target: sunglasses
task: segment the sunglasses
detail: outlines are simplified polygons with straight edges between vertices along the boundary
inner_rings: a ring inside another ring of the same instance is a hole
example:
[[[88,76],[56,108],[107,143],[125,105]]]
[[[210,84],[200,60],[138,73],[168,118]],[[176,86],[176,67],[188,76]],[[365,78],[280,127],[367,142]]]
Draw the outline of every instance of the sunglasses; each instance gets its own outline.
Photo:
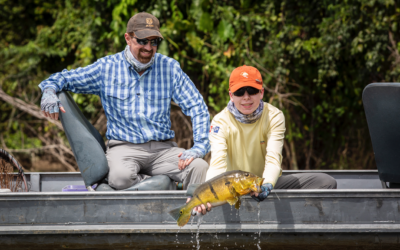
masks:
[[[250,95],[255,95],[259,93],[260,91],[260,90],[253,87],[243,87],[239,89],[233,93],[235,96],[240,97],[244,95],[246,91]]]
[[[138,44],[143,45],[147,45],[150,40],[150,42],[151,46],[159,46],[159,45],[162,41],[164,39],[157,37],[159,38],[151,39],[153,40],[146,39],[148,38],[142,39],[140,39],[136,37],[132,37],[131,35],[131,38],[135,38],[138,43]]]

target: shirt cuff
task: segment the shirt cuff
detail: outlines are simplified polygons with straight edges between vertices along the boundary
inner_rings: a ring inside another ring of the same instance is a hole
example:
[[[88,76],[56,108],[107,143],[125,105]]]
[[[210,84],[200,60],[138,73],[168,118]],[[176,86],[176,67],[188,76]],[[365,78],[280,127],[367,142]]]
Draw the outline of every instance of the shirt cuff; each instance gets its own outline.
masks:
[[[49,88],[53,88],[51,89],[55,90],[56,94],[58,91],[58,86],[54,84],[48,84],[44,86],[38,86],[41,88],[42,92],[43,93],[45,89]]]

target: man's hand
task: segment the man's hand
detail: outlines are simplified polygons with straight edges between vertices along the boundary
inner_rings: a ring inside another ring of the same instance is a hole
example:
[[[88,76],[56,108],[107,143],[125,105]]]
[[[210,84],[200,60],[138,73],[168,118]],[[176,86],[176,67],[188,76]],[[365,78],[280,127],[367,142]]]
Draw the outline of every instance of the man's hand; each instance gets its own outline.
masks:
[[[259,202],[260,202],[267,198],[267,197],[270,193],[273,188],[272,184],[268,183],[264,184],[261,187],[262,192],[259,193],[255,192],[252,191],[250,194],[253,199]]]
[[[190,149],[183,152],[178,155],[179,159],[178,166],[179,170],[183,170],[184,169],[196,158],[202,158],[202,157],[201,153],[197,152],[196,150]]]
[[[58,120],[59,114],[59,110],[60,110],[64,113],[66,112],[56,94],[55,90],[51,88],[47,88],[45,89],[44,89],[41,101],[41,109],[43,113],[46,117],[50,117],[51,119]]]
[[[193,207],[193,212],[200,213],[204,215],[208,212],[210,212],[212,207],[212,206],[208,201],[207,204],[207,209],[204,204],[202,204],[194,208]],[[188,203],[191,199],[192,198],[188,197],[186,203]]]

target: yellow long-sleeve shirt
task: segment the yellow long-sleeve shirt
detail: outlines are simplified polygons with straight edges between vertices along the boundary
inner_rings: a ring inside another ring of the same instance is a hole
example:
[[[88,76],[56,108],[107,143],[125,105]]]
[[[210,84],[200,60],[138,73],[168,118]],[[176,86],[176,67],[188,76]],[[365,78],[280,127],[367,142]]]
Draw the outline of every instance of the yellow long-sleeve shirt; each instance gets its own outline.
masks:
[[[224,172],[232,170],[241,170],[250,172],[265,178],[264,183],[270,183],[274,186],[282,171],[281,167],[282,159],[282,149],[284,141],[285,125],[285,121],[283,113],[277,108],[265,102],[261,118],[252,124],[244,124],[237,121],[227,108],[215,116],[211,124],[209,139],[211,144],[211,162],[207,174],[206,181]]]

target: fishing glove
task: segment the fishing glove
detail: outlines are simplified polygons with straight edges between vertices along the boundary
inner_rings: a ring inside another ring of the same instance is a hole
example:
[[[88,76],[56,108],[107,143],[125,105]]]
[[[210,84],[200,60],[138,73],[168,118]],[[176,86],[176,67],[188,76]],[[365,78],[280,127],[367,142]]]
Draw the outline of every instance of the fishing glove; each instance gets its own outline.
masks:
[[[48,88],[44,89],[41,101],[41,110],[46,112],[53,113],[59,113],[59,108],[62,107],[63,107],[61,103],[56,94],[56,91],[52,88]]]
[[[273,188],[272,184],[268,183],[261,185],[261,191],[263,191],[258,194],[258,197],[257,197],[254,195],[251,196],[253,199],[259,202],[260,202],[267,198],[267,197],[270,193]]]
[[[189,159],[193,157],[193,159],[200,158],[204,157],[203,156],[202,153],[198,152],[198,151],[193,149],[189,149],[189,150],[184,151],[182,155],[180,157],[181,160],[184,160]]]

